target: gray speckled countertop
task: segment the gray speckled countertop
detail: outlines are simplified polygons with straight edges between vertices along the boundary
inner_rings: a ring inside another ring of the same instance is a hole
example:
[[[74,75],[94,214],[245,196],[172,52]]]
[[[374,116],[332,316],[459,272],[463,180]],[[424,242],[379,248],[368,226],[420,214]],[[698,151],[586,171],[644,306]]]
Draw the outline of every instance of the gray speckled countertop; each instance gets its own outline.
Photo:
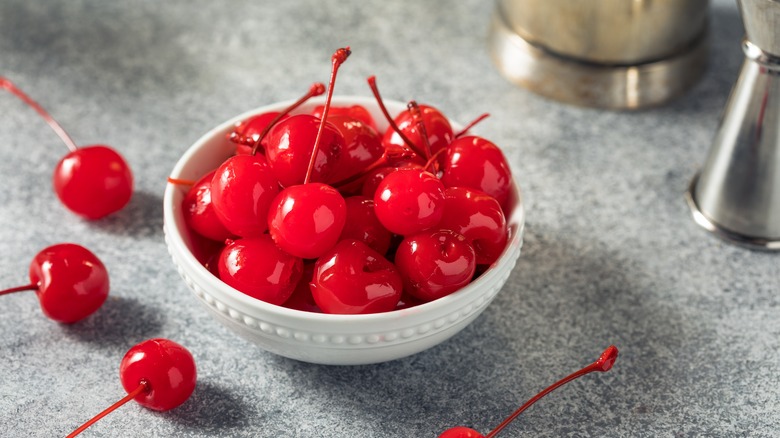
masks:
[[[0,94],[0,287],[24,283],[30,258],[46,245],[71,240],[92,249],[107,264],[112,280],[111,298],[97,314],[82,323],[63,327],[44,318],[32,293],[0,296],[0,436],[63,436],[124,394],[116,374],[121,357],[131,345],[149,337],[169,337],[190,347],[199,365],[199,386],[190,401],[170,413],[154,413],[131,403],[94,425],[84,436],[434,437],[448,426],[466,424],[485,432],[548,383],[592,361],[611,342],[622,352],[612,372],[588,377],[556,392],[523,415],[505,436],[767,436],[780,434],[780,263],[777,255],[746,251],[719,242],[694,225],[681,194],[706,155],[718,118],[741,62],[741,24],[734,2],[717,0],[712,3],[712,61],[703,79],[688,94],[666,106],[634,113],[608,112],[571,107],[545,100],[509,84],[495,70],[484,47],[491,2],[348,1],[326,6],[316,1],[263,2],[157,1],[110,2],[1,0],[0,5],[0,74],[11,78],[49,109],[80,144],[106,143],[122,151],[136,173],[136,195],[127,209],[98,223],[80,220],[60,206],[51,189],[51,171],[66,149],[33,111],[8,94]],[[364,79],[374,73],[386,98],[433,103],[455,120],[466,121],[485,111],[493,115],[476,130],[502,147],[519,173],[528,209],[526,244],[517,268],[492,306],[468,328],[444,344],[406,359],[371,366],[334,367],[305,364],[266,353],[220,326],[189,292],[172,265],[163,242],[161,204],[166,177],[185,148],[211,127],[255,106],[297,97],[313,81],[327,79],[331,51],[346,44],[354,53],[341,71],[336,93],[370,95]]]

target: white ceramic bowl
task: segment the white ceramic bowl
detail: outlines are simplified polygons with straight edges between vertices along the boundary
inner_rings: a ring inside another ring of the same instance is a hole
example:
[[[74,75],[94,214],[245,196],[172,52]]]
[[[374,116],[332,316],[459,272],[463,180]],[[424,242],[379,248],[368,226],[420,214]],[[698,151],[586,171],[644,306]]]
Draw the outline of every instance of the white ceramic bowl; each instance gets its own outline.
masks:
[[[223,283],[199,263],[191,251],[191,242],[186,231],[181,205],[187,188],[170,184],[166,188],[164,199],[164,228],[166,244],[178,271],[194,294],[225,326],[269,351],[289,358],[321,364],[355,365],[388,361],[417,353],[440,343],[454,335],[470,323],[487,307],[504,285],[520,254],[525,217],[519,189],[515,181],[511,212],[507,219],[510,231],[510,238],[506,249],[495,265],[466,287],[441,299],[414,307],[385,313],[364,315],[336,315],[305,312],[274,305],[252,298]],[[235,146],[226,140],[226,136],[237,122],[259,113],[280,110],[290,105],[291,100],[258,108],[223,123],[207,133],[188,149],[175,166],[170,177],[195,180],[214,169],[234,152]],[[386,123],[373,98],[359,97],[334,97],[334,105],[345,106],[359,104],[368,109],[381,129],[386,129]],[[406,108],[402,102],[386,101],[388,109],[393,116]],[[298,111],[309,112],[317,105],[323,103],[323,99],[312,99]]]

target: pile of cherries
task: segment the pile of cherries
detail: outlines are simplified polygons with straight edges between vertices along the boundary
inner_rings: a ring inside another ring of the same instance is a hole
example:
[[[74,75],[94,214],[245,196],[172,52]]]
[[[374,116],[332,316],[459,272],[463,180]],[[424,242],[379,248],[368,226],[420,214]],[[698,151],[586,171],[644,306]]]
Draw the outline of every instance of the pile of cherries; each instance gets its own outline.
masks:
[[[330,106],[337,70],[351,53],[348,47],[334,52],[326,102],[311,113],[290,114],[310,97],[324,93],[324,84],[314,84],[306,95],[282,112],[263,113],[238,123],[228,137],[236,146],[236,153],[197,181],[170,180],[174,183],[192,184],[183,201],[183,212],[188,228],[206,241],[193,251],[206,267],[228,285],[259,300],[296,309],[341,314],[359,314],[385,312],[438,299],[464,287],[500,257],[508,241],[507,214],[512,183],[511,169],[499,147],[484,138],[454,132],[447,118],[435,108],[410,102],[406,110],[392,118],[385,108],[373,77],[367,80],[390,126],[382,135],[371,115],[363,106],[334,107]]]

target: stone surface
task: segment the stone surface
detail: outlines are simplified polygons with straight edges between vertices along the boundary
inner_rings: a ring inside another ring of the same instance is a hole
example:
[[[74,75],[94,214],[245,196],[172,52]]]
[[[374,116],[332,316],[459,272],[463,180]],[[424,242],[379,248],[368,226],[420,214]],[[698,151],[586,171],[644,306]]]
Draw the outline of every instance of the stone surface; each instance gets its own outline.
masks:
[[[63,436],[123,395],[117,374],[121,357],[132,344],[151,337],[168,337],[191,348],[199,367],[199,385],[190,402],[164,415],[130,403],[91,428],[85,436],[433,437],[448,427],[463,424],[487,432],[517,406],[547,384],[592,361],[612,342],[622,353],[611,373],[587,377],[557,392],[523,415],[504,436],[772,436],[780,429],[780,263],[777,255],[751,252],[723,244],[696,227],[681,196],[706,155],[718,118],[741,62],[741,23],[734,3],[721,0],[712,3],[712,61],[702,81],[685,96],[664,107],[631,113],[597,111],[553,103],[509,84],[495,70],[484,47],[491,2],[347,1],[329,5],[314,1],[263,2],[155,1],[116,2],[3,0],[0,4],[0,74],[12,79],[50,110],[80,144],[106,143],[122,151],[137,175],[136,194],[127,210],[91,224],[61,208],[51,189],[51,171],[66,150],[35,113],[8,94],[0,94],[0,267],[0,287],[25,283],[29,259],[46,245],[69,240],[89,247],[108,265],[112,283],[111,298],[100,312],[78,325],[62,326],[44,319],[31,292],[0,297],[0,421],[4,436]],[[250,108],[299,96],[314,81],[326,81],[333,49],[351,44],[354,54],[341,71],[336,93],[370,95],[364,78],[374,73],[386,98],[433,103],[454,119],[465,122],[486,110],[493,115],[475,130],[501,146],[519,173],[528,209],[526,244],[518,266],[492,306],[467,329],[442,345],[409,358],[373,366],[333,367],[304,364],[265,353],[224,329],[196,302],[174,269],[163,242],[161,204],[166,177],[183,151],[212,126]]]

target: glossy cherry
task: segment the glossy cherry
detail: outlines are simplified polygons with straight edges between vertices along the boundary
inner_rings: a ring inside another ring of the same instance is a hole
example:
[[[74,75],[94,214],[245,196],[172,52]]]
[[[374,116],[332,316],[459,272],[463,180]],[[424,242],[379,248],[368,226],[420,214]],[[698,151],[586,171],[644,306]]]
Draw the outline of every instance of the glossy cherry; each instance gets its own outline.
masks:
[[[508,234],[506,220],[501,207],[496,199],[480,191],[463,187],[453,187],[445,189],[444,196],[444,213],[438,227],[451,230],[463,235],[474,248],[476,255],[477,264],[491,264],[496,261],[505,249],[508,238]]]
[[[376,131],[378,128],[374,119],[370,112],[366,108],[361,105],[352,105],[347,107],[335,106],[331,106],[329,112],[331,116],[344,116],[349,118],[358,120],[372,128]],[[317,105],[311,113],[316,117],[321,118],[324,110],[325,105]]]
[[[482,191],[495,198],[506,211],[511,189],[512,176],[510,168],[501,150],[493,143],[483,138],[474,136],[466,136],[453,141],[447,149],[443,170],[442,181],[446,187],[466,187]]]
[[[321,135],[321,144],[317,150],[311,174],[311,179],[320,182],[329,182],[334,175],[334,171],[344,148],[344,140],[337,128],[329,122],[325,122],[322,134],[318,134],[321,119],[308,114],[297,114],[280,122],[269,132],[265,152],[266,156],[275,176],[283,187],[288,187],[304,183],[312,154],[313,146],[318,136]]]
[[[188,227],[199,234],[212,240],[222,242],[227,239],[235,236],[224,225],[219,219],[214,209],[211,198],[211,186],[214,175],[216,171],[211,171],[205,175],[190,188],[184,198],[182,205],[183,216]]]
[[[320,183],[311,183],[307,184],[291,186],[283,190],[274,200],[268,214],[268,225],[271,236],[276,244],[284,251],[295,256],[307,259],[313,259],[320,256],[338,241],[346,222],[347,213],[345,200],[337,190],[330,186]]]
[[[287,187],[274,199],[268,214],[268,224],[269,232],[275,243],[286,252],[302,258],[315,258],[320,256],[337,242],[346,220],[346,204],[340,193],[334,188],[322,183],[311,183],[314,176],[318,154],[325,138],[331,138],[327,121],[338,69],[351,53],[349,47],[338,49],[332,56],[332,68],[323,116],[319,121],[319,126],[314,141],[311,145],[310,160],[302,183]]]
[[[548,394],[559,387],[569,382],[592,372],[605,372],[610,370],[616,361],[618,354],[618,349],[614,346],[610,346],[605,350],[595,362],[574,373],[560,380],[533,397],[524,404],[492,431],[486,435],[482,435],[476,430],[466,427],[460,426],[451,428],[439,435],[439,438],[493,438],[518,416],[529,407]]]
[[[332,123],[340,133],[344,141],[343,148],[335,164],[330,181],[336,182],[344,180],[362,171],[382,158],[384,151],[380,138],[376,130],[361,120],[346,116],[336,115],[328,116],[328,122]]]
[[[394,122],[410,141],[414,143],[418,148],[426,152],[426,158],[440,150],[447,147],[452,141],[454,136],[449,120],[437,109],[428,105],[419,105],[419,109],[427,138],[430,145],[430,151],[426,151],[426,143],[419,128],[412,110],[408,109],[401,112],[394,118]],[[382,142],[385,147],[392,145],[402,146],[406,143],[394,129],[388,128],[384,134]]]
[[[237,144],[236,154],[251,154],[253,155],[263,149],[262,143],[267,133],[276,123],[285,118],[293,111],[312,97],[321,95],[325,92],[325,88],[324,84],[318,82],[311,85],[306,94],[280,112],[270,112],[258,114],[238,123],[233,131],[228,135],[228,139]]]
[[[400,169],[387,175],[379,184],[374,199],[376,214],[382,224],[391,232],[402,235],[414,234],[436,226],[442,218],[444,201],[444,186],[440,180],[430,173],[419,169]]]
[[[341,241],[333,248],[317,260],[313,277],[310,287],[315,301],[324,312],[339,314],[360,314],[384,312],[394,310],[399,302],[403,288],[403,282],[395,266],[378,253],[363,243],[353,239]]]
[[[39,252],[33,259],[29,268],[30,284],[0,291],[0,295],[27,290],[35,290],[43,313],[49,318],[60,323],[73,323],[86,318],[102,306],[109,294],[109,278],[105,266],[94,254],[82,246],[70,243],[63,243],[50,246]]]
[[[376,216],[373,199],[362,196],[354,196],[345,198],[346,208],[347,213],[346,217],[346,221],[339,240],[350,239],[358,240],[366,244],[380,254],[386,254],[390,246],[392,239],[392,233],[383,226]]]
[[[267,230],[267,218],[269,209],[273,200],[279,192],[279,184],[264,156],[259,155],[236,155],[224,161],[216,171],[211,183],[211,201],[216,214],[219,219],[231,233],[244,237],[253,237],[262,235]]]
[[[229,241],[221,253],[218,265],[219,277],[225,283],[243,293],[257,299],[273,304],[280,305],[286,301],[291,295],[301,277],[303,269],[303,263],[300,258],[290,255],[278,248],[267,234],[258,237],[238,239],[234,241]]]
[[[472,280],[476,266],[476,259],[474,250],[462,235],[449,230],[435,230],[408,236],[402,241],[395,254],[395,264],[404,281],[404,290],[409,294],[423,301],[431,301],[450,294],[465,286]]]
[[[53,176],[53,185],[58,198],[69,210],[88,219],[98,219],[122,209],[130,200],[133,190],[133,176],[129,166],[121,155],[107,145],[97,145],[78,147],[62,127],[37,103],[19,89],[8,79],[0,77],[0,88],[7,90],[22,100],[38,112],[67,146],[71,151],[57,163]]]
[[[93,418],[70,434],[67,438],[75,437],[97,421],[129,401],[134,400],[144,407],[158,411],[168,411],[181,405],[190,397],[196,387],[197,373],[193,357],[187,349],[179,344],[170,340],[158,338],[144,341],[132,347],[121,360],[119,373],[121,382],[128,395]]]

